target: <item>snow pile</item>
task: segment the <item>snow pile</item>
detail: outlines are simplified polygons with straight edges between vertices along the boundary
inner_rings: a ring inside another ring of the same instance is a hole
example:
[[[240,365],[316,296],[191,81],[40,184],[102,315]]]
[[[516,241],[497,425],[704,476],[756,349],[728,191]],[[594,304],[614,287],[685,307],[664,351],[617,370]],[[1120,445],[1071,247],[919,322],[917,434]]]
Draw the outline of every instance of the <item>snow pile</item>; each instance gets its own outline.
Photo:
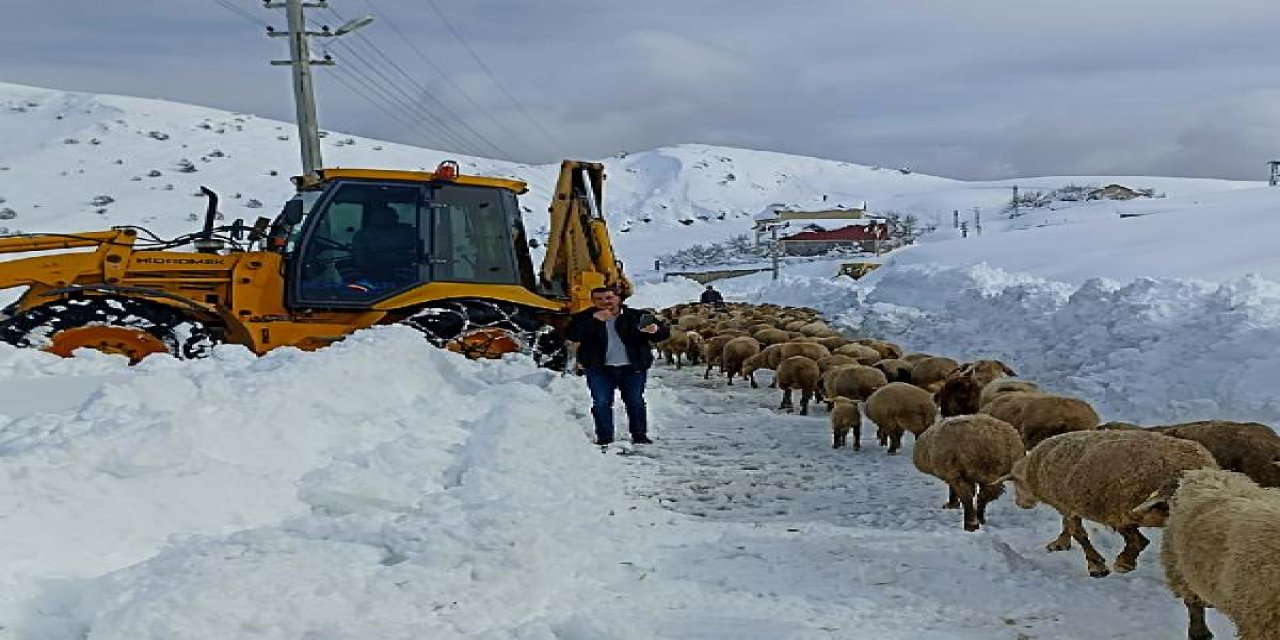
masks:
[[[651,308],[660,309],[683,303],[697,302],[705,286],[693,280],[682,277],[676,277],[664,282],[636,282],[635,294],[625,302],[628,306],[638,308]]]
[[[155,356],[134,370],[123,370],[77,408],[16,418],[6,426],[0,446],[3,510],[7,517],[0,550],[6,609],[37,595],[18,630],[20,637],[178,640],[222,637],[361,638],[480,638],[494,629],[523,629],[521,637],[549,637],[546,624],[571,617],[577,592],[594,588],[578,572],[608,560],[615,551],[605,527],[619,524],[607,511],[625,500],[598,452],[584,444],[582,412],[566,414],[566,406],[588,407],[581,384],[519,362],[470,362],[431,347],[409,329],[369,330],[316,354],[283,349],[259,359],[238,348],[220,348],[216,359],[187,363]],[[99,579],[81,579],[115,569]]]
[[[1210,418],[1271,421],[1280,420],[1280,404],[1272,382],[1280,373],[1280,354],[1272,347],[1280,338],[1280,284],[1253,276],[1217,284],[1182,280],[1142,278],[1125,283],[1095,278],[1078,285],[1049,281],[986,267],[912,266],[883,269],[873,287],[834,320],[872,336],[898,341],[908,348],[962,359],[997,358],[1011,364],[1017,372],[1053,390],[1086,398],[1114,419],[1179,421]]]

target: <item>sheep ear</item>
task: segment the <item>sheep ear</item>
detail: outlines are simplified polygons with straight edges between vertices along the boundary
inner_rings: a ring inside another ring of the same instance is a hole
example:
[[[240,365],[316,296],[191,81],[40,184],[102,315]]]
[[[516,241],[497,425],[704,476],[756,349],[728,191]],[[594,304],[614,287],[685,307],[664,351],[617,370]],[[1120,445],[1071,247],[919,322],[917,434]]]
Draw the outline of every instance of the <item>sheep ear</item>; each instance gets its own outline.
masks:
[[[1161,495],[1157,495],[1161,492],[1157,492],[1130,511],[1134,514],[1142,514],[1151,511],[1159,511],[1167,514],[1169,511],[1169,501],[1167,496]]]

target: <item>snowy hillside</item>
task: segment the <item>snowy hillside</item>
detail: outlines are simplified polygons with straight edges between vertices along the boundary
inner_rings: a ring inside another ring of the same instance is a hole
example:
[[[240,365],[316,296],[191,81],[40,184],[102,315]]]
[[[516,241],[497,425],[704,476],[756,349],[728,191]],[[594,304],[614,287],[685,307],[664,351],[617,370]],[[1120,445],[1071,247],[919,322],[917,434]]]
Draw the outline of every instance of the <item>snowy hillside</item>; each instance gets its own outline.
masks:
[[[142,224],[166,236],[188,231],[205,206],[198,187],[205,185],[222,195],[222,210],[228,219],[273,216],[292,190],[288,178],[299,171],[297,132],[292,124],[200,107],[138,98],[70,93],[0,83],[0,212],[0,227],[25,232],[89,230],[121,224]],[[607,167],[606,208],[622,258],[634,265],[650,265],[654,255],[692,243],[714,241],[749,230],[754,215],[773,203],[813,209],[866,204],[873,211],[897,210],[946,227],[954,211],[970,212],[975,206],[987,214],[987,229],[996,230],[996,214],[1008,201],[1012,181],[974,183],[786,154],[689,144],[604,158]],[[321,141],[326,166],[429,169],[448,157],[460,160],[465,172],[515,177],[527,181],[531,191],[521,198],[531,231],[545,225],[545,210],[559,165],[531,166],[411,147],[332,132]],[[1174,198],[1252,187],[1257,183],[1175,178],[1049,177],[1019,181],[1024,188],[1055,188],[1071,183],[1119,181],[1156,189]],[[1090,210],[1114,216],[1114,206],[1097,206]],[[1046,219],[1030,215],[1019,224],[1040,224]]]

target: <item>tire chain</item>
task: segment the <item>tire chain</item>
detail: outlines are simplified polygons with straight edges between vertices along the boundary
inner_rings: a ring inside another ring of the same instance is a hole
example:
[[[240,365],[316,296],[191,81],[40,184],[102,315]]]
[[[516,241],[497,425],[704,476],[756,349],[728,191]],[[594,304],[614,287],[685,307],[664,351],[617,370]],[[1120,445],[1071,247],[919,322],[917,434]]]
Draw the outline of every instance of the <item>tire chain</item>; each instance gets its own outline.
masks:
[[[449,302],[444,306],[427,308],[408,318],[405,323],[420,331],[435,345],[442,348],[458,337],[483,329],[498,328],[510,334],[520,347],[519,352],[529,355],[540,366],[555,368],[564,364],[565,348],[553,327],[537,321],[506,305],[480,300],[463,302]],[[462,353],[468,357],[477,357],[487,352],[496,336],[487,341],[463,348]]]

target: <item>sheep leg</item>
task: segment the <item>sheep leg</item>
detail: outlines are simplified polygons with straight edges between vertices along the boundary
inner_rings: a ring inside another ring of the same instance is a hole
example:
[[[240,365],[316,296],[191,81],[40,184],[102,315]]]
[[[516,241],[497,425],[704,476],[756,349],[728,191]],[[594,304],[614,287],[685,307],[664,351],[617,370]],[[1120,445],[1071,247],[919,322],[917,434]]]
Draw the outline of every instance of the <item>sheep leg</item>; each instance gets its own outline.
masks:
[[[802,389],[801,398],[801,406],[800,415],[808,415],[808,407],[813,395],[813,391],[809,389]]]
[[[889,447],[888,454],[892,455],[896,455],[900,448],[903,435],[902,430],[896,430],[889,434]]]
[[[985,517],[985,510],[987,505],[998,498],[1003,494],[1004,488],[1002,484],[998,483],[979,484],[977,500],[977,519],[980,524],[986,524]]]
[[[1092,544],[1080,518],[1072,515],[1069,519],[1072,538],[1080,544],[1086,559],[1088,571],[1091,577],[1100,578],[1109,575],[1110,571],[1106,565],[1105,560]]]
[[[851,426],[854,436],[853,451],[860,451],[861,447],[861,425],[859,421]]]
[[[733,370],[729,370],[728,373],[728,379],[727,384],[728,386],[732,386],[732,381],[735,375],[735,371]]]
[[[1114,570],[1119,573],[1126,573],[1135,570],[1139,553],[1149,544],[1149,540],[1143,536],[1136,525],[1130,525],[1117,530],[1124,538],[1126,543],[1122,552],[1118,555],[1114,564]]]
[[[753,373],[747,375],[746,377],[749,379],[750,385],[753,388],[760,388],[756,380],[753,371]]]
[[[789,412],[793,411],[792,392],[791,388],[783,389],[782,401],[779,407],[780,410],[785,408]]]
[[[941,507],[944,509],[957,509],[962,508],[954,486],[948,484],[948,501]]]
[[[837,426],[836,428],[833,428],[833,448],[839,449],[844,446],[846,439],[846,430]]]
[[[682,369],[682,353],[676,351],[675,358],[675,363],[677,370]]]
[[[886,431],[878,425],[877,426],[876,436],[880,446],[887,446],[889,438],[887,431]]]
[[[1209,629],[1205,620],[1205,611],[1206,607],[1205,603],[1197,598],[1187,598],[1183,600],[1187,609],[1189,618],[1188,635],[1188,640],[1211,640],[1214,636]]]
[[[980,528],[980,524],[978,520],[975,505],[975,492],[973,483],[964,480],[960,480],[949,484],[956,497],[960,500],[963,511],[963,526],[966,531],[975,531]]]
[[[1046,546],[1046,550],[1050,552],[1062,551],[1071,549],[1071,527],[1068,516],[1062,516],[1062,526],[1061,531],[1057,538],[1050,542]]]
[[[704,373],[704,380],[709,379],[713,366],[711,360],[708,358],[706,371]]]

